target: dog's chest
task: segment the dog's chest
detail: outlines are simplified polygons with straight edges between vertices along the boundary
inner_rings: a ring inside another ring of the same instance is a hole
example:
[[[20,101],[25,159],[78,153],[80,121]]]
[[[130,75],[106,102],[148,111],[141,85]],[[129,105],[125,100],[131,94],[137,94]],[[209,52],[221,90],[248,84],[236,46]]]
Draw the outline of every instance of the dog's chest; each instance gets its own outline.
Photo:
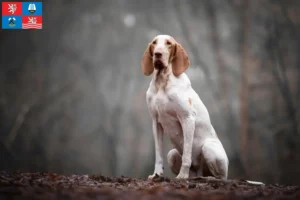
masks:
[[[168,96],[168,95],[163,92],[158,91],[156,94],[152,94],[150,98],[150,107],[154,115],[158,117],[158,120],[160,123],[169,120],[166,118],[172,118],[176,117],[176,113],[174,111],[174,106],[172,102],[170,100]]]
[[[171,95],[164,92],[159,91],[155,94],[153,94],[148,97],[148,103],[153,116],[155,116],[160,124],[163,126],[164,131],[166,134],[177,135],[180,133],[180,126],[176,111],[176,105],[169,96]]]

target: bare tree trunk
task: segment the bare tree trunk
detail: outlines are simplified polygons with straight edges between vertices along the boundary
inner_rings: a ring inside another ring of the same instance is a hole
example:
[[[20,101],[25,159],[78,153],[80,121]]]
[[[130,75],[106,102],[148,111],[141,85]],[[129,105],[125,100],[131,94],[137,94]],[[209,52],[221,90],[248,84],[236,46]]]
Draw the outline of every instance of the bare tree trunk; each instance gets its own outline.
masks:
[[[244,0],[243,7],[243,11],[242,22],[243,26],[242,47],[241,70],[241,77],[240,98],[240,118],[241,122],[240,127],[240,147],[242,160],[247,174],[248,170],[247,169],[248,167],[247,163],[248,153],[247,149],[248,131],[249,126],[248,115],[248,102],[249,90],[248,85],[249,57],[248,45],[249,35],[249,2],[248,0]]]
[[[290,120],[292,128],[292,132],[294,137],[299,137],[299,129],[297,121],[297,110],[293,100],[292,92],[289,86],[289,80],[286,73],[286,69],[284,61],[284,54],[282,51],[281,43],[280,42],[282,38],[281,37],[281,28],[279,23],[280,19],[278,17],[276,13],[273,13],[273,19],[271,22],[269,29],[271,29],[271,33],[270,37],[267,42],[267,47],[270,52],[270,57],[272,61],[274,61],[272,68],[272,72],[278,86],[278,88],[281,94],[285,104]],[[289,24],[290,28],[291,24]]]
[[[224,113],[228,113],[227,96],[227,90],[226,71],[226,67],[224,63],[224,60],[222,56],[221,51],[219,33],[217,19],[216,11],[215,6],[212,0],[206,0],[206,5],[208,17],[209,23],[210,21],[212,39],[212,43],[214,54],[215,52],[215,57],[219,73],[219,89],[221,106]]]

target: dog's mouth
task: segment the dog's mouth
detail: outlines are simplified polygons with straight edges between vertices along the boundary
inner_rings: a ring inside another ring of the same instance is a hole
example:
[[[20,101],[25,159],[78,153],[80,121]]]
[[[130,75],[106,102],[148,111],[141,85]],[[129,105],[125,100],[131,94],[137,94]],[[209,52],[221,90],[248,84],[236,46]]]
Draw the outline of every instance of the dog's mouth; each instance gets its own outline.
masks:
[[[154,63],[154,67],[158,70],[160,70],[166,67],[162,61],[160,60],[155,60]]]

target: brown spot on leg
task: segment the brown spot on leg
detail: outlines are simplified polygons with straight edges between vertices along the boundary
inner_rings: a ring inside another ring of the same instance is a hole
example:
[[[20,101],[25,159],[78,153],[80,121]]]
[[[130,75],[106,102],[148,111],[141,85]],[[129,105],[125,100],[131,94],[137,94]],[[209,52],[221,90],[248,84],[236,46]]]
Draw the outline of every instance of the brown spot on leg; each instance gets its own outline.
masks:
[[[192,99],[190,98],[188,99],[190,106],[192,103]]]

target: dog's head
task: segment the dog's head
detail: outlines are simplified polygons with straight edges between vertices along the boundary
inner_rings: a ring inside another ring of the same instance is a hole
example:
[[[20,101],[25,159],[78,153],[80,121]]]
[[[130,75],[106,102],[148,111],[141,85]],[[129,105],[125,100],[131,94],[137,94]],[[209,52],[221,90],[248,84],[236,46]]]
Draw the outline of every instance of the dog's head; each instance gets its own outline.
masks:
[[[168,35],[158,35],[153,39],[151,43],[149,43],[144,53],[141,64],[143,73],[147,76],[151,75],[154,69],[160,70],[168,67],[172,67],[172,71],[175,76],[179,76],[181,74],[187,69],[190,63],[188,56],[183,47],[177,42],[176,42],[174,38]]]

